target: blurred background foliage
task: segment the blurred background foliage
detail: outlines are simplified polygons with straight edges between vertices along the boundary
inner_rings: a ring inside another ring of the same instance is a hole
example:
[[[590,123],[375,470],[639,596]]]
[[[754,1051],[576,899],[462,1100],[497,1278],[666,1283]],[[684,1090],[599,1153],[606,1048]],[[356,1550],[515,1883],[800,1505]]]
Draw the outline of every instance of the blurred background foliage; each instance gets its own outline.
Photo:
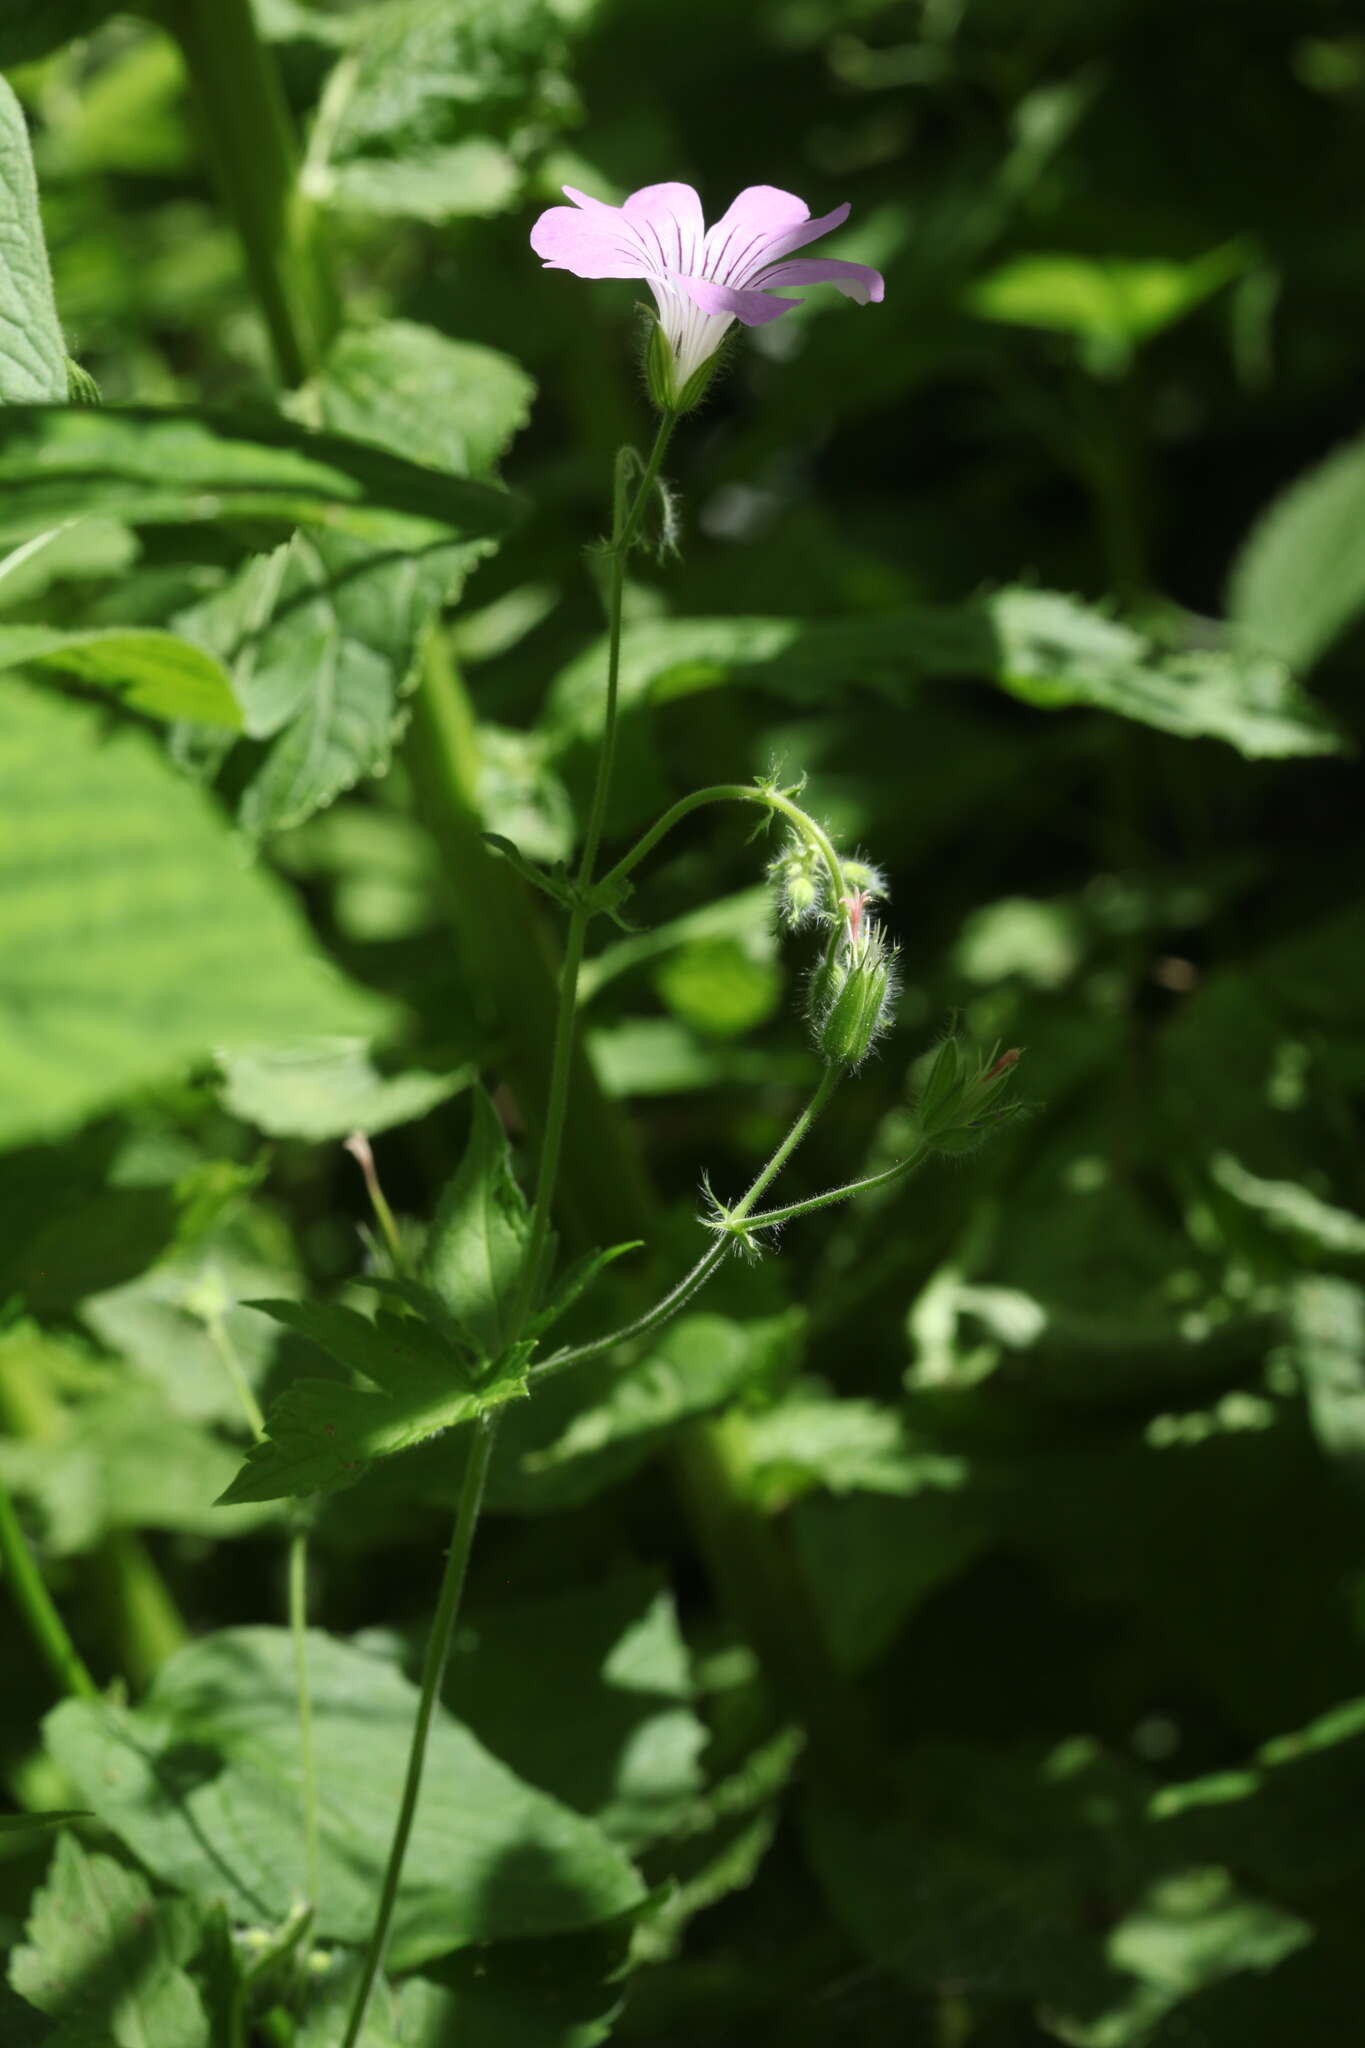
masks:
[[[811,302],[745,340],[669,457],[684,511],[681,560],[632,563],[616,841],[696,783],[806,772],[813,809],[887,871],[904,975],[894,1030],[793,1167],[793,1195],[890,1162],[913,1136],[912,1072],[955,1012],[973,1040],[1022,1046],[1027,1115],[977,1156],[929,1166],[890,1196],[794,1226],[775,1257],[731,1267],[634,1372],[569,1375],[507,1425],[448,1698],[495,1756],[605,1829],[668,1894],[637,1931],[628,1997],[601,1957],[495,1949],[481,1992],[446,1961],[444,1995],[503,2048],[746,2040],[987,2048],[1339,2043],[1357,2025],[1365,1727],[1364,929],[1359,780],[1365,557],[1358,196],[1365,179],[1365,34],[1345,0],[490,0],[479,6],[259,1],[352,323],[292,413],[467,475],[503,474],[526,511],[446,614],[441,643],[475,707],[481,821],[545,863],[567,856],[599,715],[601,613],[591,556],[617,443],[646,435],[633,287],[541,272],[526,231],[565,180],[609,199],[665,177],[694,181],[711,216],[754,181],[854,209],[836,249],[885,270],[884,306]],[[497,864],[455,871],[424,794],[429,727],[405,722],[421,613],[342,627],[382,670],[365,737],[322,784],[300,786],[279,703],[235,746],[182,723],[170,751],[257,835],[323,950],[370,994],[329,1045],[263,1047],[172,1077],[210,1022],[167,1045],[171,1077],[129,1072],[5,1155],[0,1178],[4,1467],[92,1662],[141,1682],[182,1634],[279,1615],[279,1522],[271,1508],[215,1510],[241,1431],[206,1330],[216,1302],[344,1285],[363,1261],[364,1191],[338,1140],[364,1124],[401,1215],[425,1215],[468,1123],[462,1088],[483,1061],[515,1131],[527,1120],[510,1057],[537,984],[491,989],[489,958],[533,952],[539,916]],[[107,403],[273,408],[275,375],[175,42],[154,23],[20,0],[0,47],[29,119],[65,342]],[[777,940],[747,819],[703,811],[656,858],[587,972],[585,1024],[614,1131],[602,1186],[568,1186],[569,1242],[645,1213],[661,1283],[689,1256],[701,1168],[726,1192],[766,1156],[810,1076],[800,944]],[[111,513],[8,580],[6,623],[173,627],[234,667],[242,534]],[[319,1622],[411,1660],[452,1491],[441,1445],[323,1506],[316,1531]],[[53,1766],[32,1747],[47,1680],[17,1667],[0,1714],[10,1790],[40,1804]],[[697,1447],[724,1466],[739,1522],[783,1561],[779,1599],[708,1529]],[[261,1386],[292,1370],[298,1343],[239,1307],[227,1319]],[[267,692],[307,669],[295,613],[261,664]],[[632,1311],[648,1282],[614,1267],[589,1325]],[[19,1920],[38,1855],[0,1864],[4,1910]],[[291,544],[302,597],[340,575]]]

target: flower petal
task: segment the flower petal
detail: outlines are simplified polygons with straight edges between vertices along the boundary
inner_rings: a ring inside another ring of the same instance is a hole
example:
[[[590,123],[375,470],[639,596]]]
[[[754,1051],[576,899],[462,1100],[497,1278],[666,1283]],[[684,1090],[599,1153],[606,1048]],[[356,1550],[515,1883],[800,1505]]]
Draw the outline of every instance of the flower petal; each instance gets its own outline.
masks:
[[[880,302],[884,296],[884,281],[880,273],[868,266],[853,262],[827,258],[802,259],[783,261],[764,268],[753,281],[754,288],[765,290],[827,282],[858,303]]]
[[[700,310],[710,315],[727,315],[738,319],[749,327],[765,324],[779,317],[800,302],[773,298],[763,291],[735,289],[709,279],[685,276],[677,278],[677,284]]]
[[[692,186],[670,181],[642,188],[627,198],[622,209],[646,249],[656,256],[661,270],[684,274],[697,268],[704,235],[704,221],[700,199]]]
[[[551,208],[541,214],[530,231],[531,246],[547,268],[562,268],[586,279],[648,276],[657,264],[623,209],[614,207],[567,186],[563,189],[575,204]]]
[[[844,203],[824,216],[795,224],[772,237],[745,265],[743,276],[729,281],[743,285],[752,284],[757,271],[778,262],[800,248],[841,226],[850,212],[850,204]]]
[[[735,283],[738,272],[779,237],[809,220],[809,209],[800,198],[779,188],[762,185],[742,189],[721,219],[706,234],[700,271],[703,276],[727,283]]]

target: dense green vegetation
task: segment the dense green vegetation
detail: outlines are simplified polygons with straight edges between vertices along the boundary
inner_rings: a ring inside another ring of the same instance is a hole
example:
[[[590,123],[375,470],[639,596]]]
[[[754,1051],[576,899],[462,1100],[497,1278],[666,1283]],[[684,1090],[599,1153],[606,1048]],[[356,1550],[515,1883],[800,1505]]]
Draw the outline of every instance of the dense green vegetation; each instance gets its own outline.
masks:
[[[6,0],[0,19],[0,772],[0,1784],[0,2038],[7,2048],[733,2048],[770,2038],[796,2048],[1336,2048],[1357,2032],[1365,1846],[1365,906],[1358,766],[1365,574],[1358,202],[1365,175],[1365,39],[1341,0],[725,0],[158,0],[137,18],[93,0]],[[690,180],[712,219],[758,182],[853,211],[829,251],[885,273],[884,303],[851,307],[829,291],[729,341],[721,372],[666,446],[667,499],[639,486],[652,441],[642,287],[541,269],[527,237],[566,183],[612,203],[658,180]],[[808,1015],[849,926],[833,880],[854,855],[883,871],[899,976],[887,1031],[833,1091]],[[374,1928],[417,1712],[439,1688],[421,1796],[382,1944]],[[788,930],[767,870],[794,860],[825,917]],[[556,1027],[556,975],[586,935],[575,1049]],[[881,1185],[757,1235],[750,1218],[883,1173]],[[600,777],[617,601],[621,697],[611,788]],[[752,1188],[818,1090],[821,1116],[760,1197]],[[642,857],[631,850],[669,806],[719,784]],[[666,1320],[651,1308],[707,1257],[706,1282]],[[437,1606],[454,1628],[448,1668],[424,1661]]]

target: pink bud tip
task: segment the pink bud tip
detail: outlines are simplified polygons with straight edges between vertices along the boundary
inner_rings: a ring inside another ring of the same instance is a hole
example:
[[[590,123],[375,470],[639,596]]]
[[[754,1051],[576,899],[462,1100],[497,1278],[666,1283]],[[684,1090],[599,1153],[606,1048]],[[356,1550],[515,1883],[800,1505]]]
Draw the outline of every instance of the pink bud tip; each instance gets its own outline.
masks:
[[[1018,1062],[1021,1056],[1021,1049],[1016,1048],[1007,1051],[999,1057],[983,1078],[987,1080],[993,1079],[1003,1072],[1012,1067]]]

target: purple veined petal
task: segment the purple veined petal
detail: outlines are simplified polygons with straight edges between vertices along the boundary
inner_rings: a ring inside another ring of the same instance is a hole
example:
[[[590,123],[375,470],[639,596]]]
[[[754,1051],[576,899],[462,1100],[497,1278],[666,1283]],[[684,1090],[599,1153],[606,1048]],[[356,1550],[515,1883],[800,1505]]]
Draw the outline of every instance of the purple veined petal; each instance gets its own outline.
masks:
[[[530,245],[547,267],[563,268],[584,279],[645,277],[656,267],[633,224],[624,215],[623,211],[570,188],[563,188],[575,204],[550,208],[541,214],[531,230]]]
[[[705,230],[701,202],[694,188],[680,182],[666,182],[639,189],[625,200],[622,211],[644,245],[664,272],[685,273],[697,269]]]
[[[755,288],[765,290],[828,282],[857,303],[881,302],[884,296],[884,281],[880,273],[868,266],[854,262],[828,258],[803,258],[792,261],[783,261],[764,268],[752,282]]]
[[[740,192],[720,220],[706,232],[700,269],[702,276],[730,283],[749,261],[776,238],[809,220],[809,209],[800,198],[779,188],[762,185],[748,187]]]
[[[741,288],[752,284],[757,273],[782,260],[800,248],[841,226],[847,218],[851,209],[848,203],[844,203],[824,216],[798,223],[772,237],[745,263],[739,276],[731,276],[729,281]]]
[[[708,314],[730,316],[751,327],[769,323],[800,302],[773,298],[763,291],[736,289],[709,279],[684,276],[675,281],[700,310]]]

